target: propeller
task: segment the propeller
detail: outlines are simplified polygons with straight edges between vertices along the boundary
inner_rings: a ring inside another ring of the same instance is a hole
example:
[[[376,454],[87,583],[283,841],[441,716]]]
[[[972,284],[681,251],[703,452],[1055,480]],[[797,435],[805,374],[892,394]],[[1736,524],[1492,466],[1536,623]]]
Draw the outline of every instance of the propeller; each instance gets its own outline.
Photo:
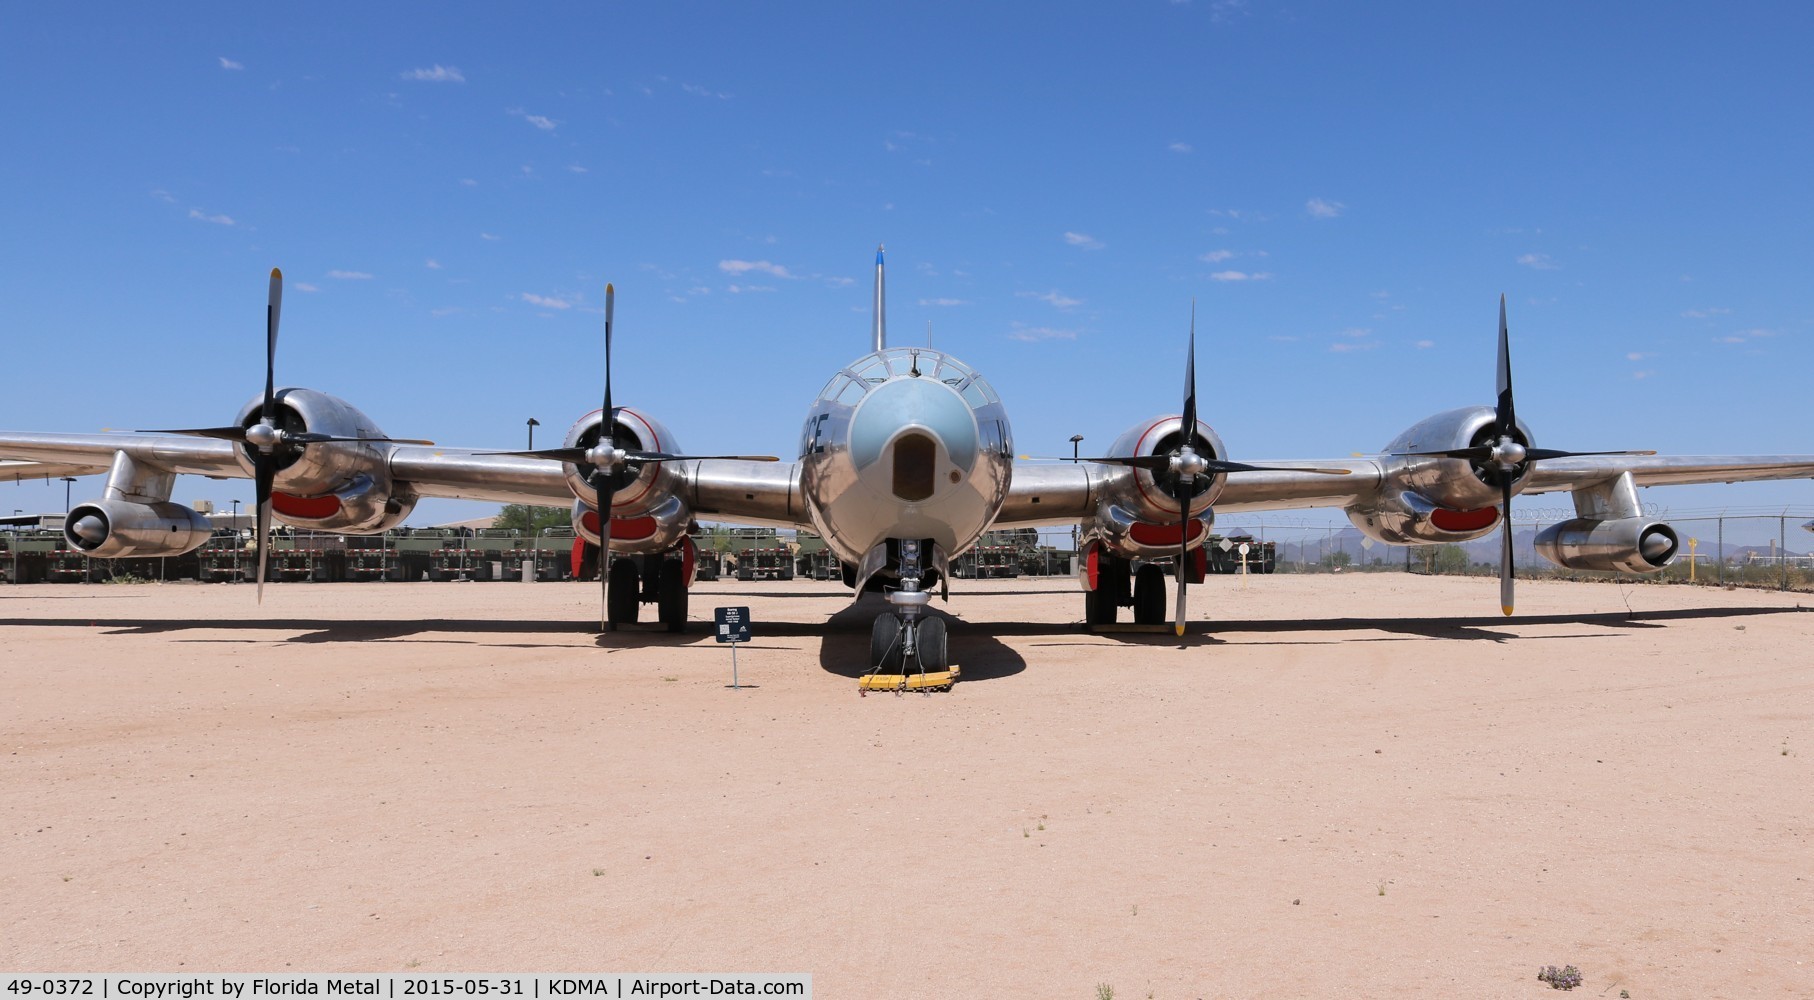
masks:
[[[614,437],[616,423],[611,390],[611,357],[614,314],[614,286],[607,283],[605,303],[605,352],[604,389],[599,440],[589,448],[572,447],[480,453],[546,459],[591,467],[586,483],[596,492],[599,518],[601,602],[600,618],[601,630],[611,631],[609,595],[611,523],[615,495],[633,482],[638,474],[628,466],[677,461],[728,460],[777,462],[779,457],[762,455],[727,455],[695,456],[617,447]]]
[[[258,549],[257,576],[257,600],[261,605],[268,558],[269,536],[272,517],[271,499],[281,451],[286,454],[309,444],[333,442],[382,442],[403,444],[434,445],[428,440],[362,436],[340,436],[286,429],[278,425],[274,372],[282,299],[282,276],[280,268],[273,268],[270,275],[267,308],[266,379],[259,420],[248,426],[143,430],[138,433],[174,434],[226,440],[249,445],[254,474]]]
[[[1193,445],[1197,424],[1197,401],[1194,368],[1195,299],[1192,304],[1179,448],[1173,453],[1129,456],[1063,457],[1056,460],[1114,465],[1174,474],[1173,495],[1180,505],[1180,533],[1176,572],[1177,584],[1175,623],[1176,634],[1181,637],[1186,629],[1190,503],[1196,493],[1196,483],[1199,476],[1267,471],[1300,472],[1328,475],[1351,475],[1350,469],[1329,468],[1260,466],[1205,457],[1197,452]]]
[[[1514,611],[1514,564],[1511,511],[1514,486],[1520,477],[1520,468],[1538,461],[1561,458],[1595,456],[1645,456],[1657,454],[1654,450],[1599,451],[1570,451],[1526,447],[1518,434],[1512,385],[1505,297],[1502,293],[1500,302],[1495,417],[1489,442],[1464,448],[1433,451],[1391,453],[1397,457],[1442,457],[1466,460],[1488,468],[1498,480],[1501,488],[1501,509],[1502,536],[1500,582],[1502,612],[1509,617]]]

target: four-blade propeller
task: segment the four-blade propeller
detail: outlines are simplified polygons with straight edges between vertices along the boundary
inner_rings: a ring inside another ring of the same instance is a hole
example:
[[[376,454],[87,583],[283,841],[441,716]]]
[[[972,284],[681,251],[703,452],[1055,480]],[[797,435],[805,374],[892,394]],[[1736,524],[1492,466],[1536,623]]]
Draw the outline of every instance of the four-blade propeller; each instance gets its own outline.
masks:
[[[1657,454],[1651,450],[1605,451],[1568,451],[1527,447],[1517,426],[1512,387],[1505,296],[1500,300],[1495,415],[1490,441],[1471,447],[1433,451],[1392,453],[1396,457],[1441,457],[1465,460],[1474,463],[1496,480],[1501,489],[1500,517],[1502,526],[1500,582],[1502,612],[1509,617],[1514,611],[1514,565],[1511,508],[1515,485],[1530,464],[1542,460],[1583,456],[1643,456]]]
[[[1201,476],[1276,471],[1350,476],[1350,469],[1330,468],[1261,466],[1209,458],[1197,452],[1194,443],[1197,439],[1197,399],[1195,382],[1194,345],[1195,300],[1192,304],[1179,446],[1168,454],[1064,458],[1060,460],[1116,465],[1172,474],[1173,497],[1180,504],[1179,541],[1176,570],[1177,589],[1174,627],[1178,637],[1184,634],[1187,617],[1187,591],[1189,574],[1190,504],[1197,494],[1197,479]]]
[[[611,387],[611,357],[614,314],[614,287],[607,283],[606,295],[604,391],[599,440],[589,448],[570,447],[488,453],[554,460],[592,468],[586,482],[597,494],[600,544],[599,573],[601,584],[600,624],[602,630],[612,630],[610,610],[610,556],[611,524],[615,495],[634,482],[640,470],[630,466],[676,461],[727,460],[777,462],[777,456],[690,456],[618,447],[615,440],[616,426]]]
[[[261,603],[268,561],[269,538],[272,518],[271,501],[275,477],[283,458],[309,444],[332,442],[379,442],[432,445],[433,441],[376,437],[348,437],[293,430],[280,426],[274,377],[274,367],[282,299],[282,275],[280,269],[273,268],[270,275],[267,308],[266,379],[259,419],[248,426],[146,430],[139,433],[167,433],[227,440],[247,444],[254,471],[257,545],[257,601]]]

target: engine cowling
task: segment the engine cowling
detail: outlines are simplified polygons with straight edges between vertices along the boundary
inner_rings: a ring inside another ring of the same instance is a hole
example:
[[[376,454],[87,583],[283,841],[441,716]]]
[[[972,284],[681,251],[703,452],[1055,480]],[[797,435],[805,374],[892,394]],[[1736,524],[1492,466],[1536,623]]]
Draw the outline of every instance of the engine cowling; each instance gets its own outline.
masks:
[[[613,497],[613,512],[617,518],[634,518],[652,514],[680,491],[685,482],[683,472],[673,463],[646,464],[631,462],[625,465],[636,476]],[[655,419],[628,407],[615,407],[615,425],[611,436],[617,448],[679,454],[680,450],[672,434]],[[574,423],[565,436],[564,448],[589,448],[599,443],[603,426],[602,411],[592,411]],[[582,463],[565,463],[566,479],[570,490],[588,506],[596,509],[598,496],[589,481],[595,467]]]
[[[281,448],[273,454],[278,464],[272,503],[275,519],[291,526],[338,532],[377,533],[399,525],[412,511],[418,497],[398,490],[390,472],[385,446],[379,442],[352,441],[319,443]],[[338,437],[383,438],[385,434],[370,417],[342,399],[313,390],[288,387],[277,392],[276,427],[289,433],[314,432]],[[249,427],[262,418],[262,397],[254,397],[239,412],[238,424]],[[253,476],[252,445],[245,444],[237,456],[248,476]]]
[[[1440,506],[1418,493],[1407,490],[1384,494],[1344,510],[1351,521],[1360,531],[1378,541],[1393,544],[1459,543],[1482,537],[1493,531],[1501,523],[1498,507],[1490,505],[1469,510],[1456,510]]]
[[[1124,558],[1155,559],[1177,555],[1180,508],[1175,496],[1175,474],[1116,466],[1102,486],[1103,500],[1089,529],[1090,536]],[[1136,424],[1118,437],[1106,454],[1117,457],[1167,455],[1178,449],[1183,431],[1182,417],[1171,416]],[[1226,474],[1199,476],[1189,505],[1188,542],[1197,546],[1213,524],[1213,504],[1225,485]],[[1191,444],[1196,453],[1208,459],[1222,459],[1226,453],[1220,437],[1206,424],[1198,420]]]
[[[202,546],[211,537],[212,525],[204,516],[185,506],[171,502],[142,504],[118,500],[102,500],[77,505],[65,518],[64,535],[70,548],[96,558],[147,557],[182,555]]]
[[[1636,517],[1610,520],[1576,518],[1551,525],[1540,532],[1535,540],[1536,551],[1546,559],[1563,568],[1642,574],[1661,570],[1672,562],[1679,548],[1679,536],[1669,524]]]
[[[1501,470],[1489,463],[1438,457],[1392,457],[1385,460],[1389,478],[1401,491],[1421,497],[1435,507],[1457,512],[1472,512],[1502,503]],[[1493,443],[1497,419],[1493,407],[1473,406],[1435,414],[1412,426],[1387,445],[1384,451],[1397,454],[1454,450]],[[1519,420],[1514,437],[1528,449],[1535,441],[1527,426]],[[1515,494],[1520,489],[1529,464],[1520,464],[1512,472]]]
[[[670,496],[652,511],[630,517],[618,516],[612,519],[612,552],[619,554],[655,554],[671,551],[685,539],[688,526],[692,519],[691,513],[678,497]],[[572,523],[576,533],[595,546],[601,543],[598,512],[583,500],[575,500],[572,510]]]

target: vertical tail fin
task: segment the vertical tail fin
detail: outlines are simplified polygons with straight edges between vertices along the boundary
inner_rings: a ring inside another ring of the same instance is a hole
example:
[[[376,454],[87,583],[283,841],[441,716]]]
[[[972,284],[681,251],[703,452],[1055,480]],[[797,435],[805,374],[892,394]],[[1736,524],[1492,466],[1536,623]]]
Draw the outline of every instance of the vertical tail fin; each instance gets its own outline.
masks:
[[[886,348],[884,265],[884,248],[879,244],[876,256],[876,265],[873,308],[874,314],[872,331],[873,337],[873,349],[878,352]]]

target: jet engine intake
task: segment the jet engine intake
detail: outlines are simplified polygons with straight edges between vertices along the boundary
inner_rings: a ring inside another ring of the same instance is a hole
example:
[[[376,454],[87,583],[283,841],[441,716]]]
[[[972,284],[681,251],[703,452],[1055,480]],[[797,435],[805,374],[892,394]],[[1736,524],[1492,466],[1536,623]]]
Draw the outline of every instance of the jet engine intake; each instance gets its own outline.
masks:
[[[203,545],[212,534],[212,526],[206,518],[190,508],[169,501],[145,504],[114,500],[102,500],[77,505],[65,518],[64,535],[70,548],[96,558],[149,557],[182,555]]]
[[[1536,549],[1544,558],[1561,567],[1582,570],[1613,571],[1634,574],[1657,572],[1672,562],[1679,548],[1679,537],[1669,524],[1634,517],[1611,520],[1577,518],[1553,524],[1540,532],[1535,540]]]

